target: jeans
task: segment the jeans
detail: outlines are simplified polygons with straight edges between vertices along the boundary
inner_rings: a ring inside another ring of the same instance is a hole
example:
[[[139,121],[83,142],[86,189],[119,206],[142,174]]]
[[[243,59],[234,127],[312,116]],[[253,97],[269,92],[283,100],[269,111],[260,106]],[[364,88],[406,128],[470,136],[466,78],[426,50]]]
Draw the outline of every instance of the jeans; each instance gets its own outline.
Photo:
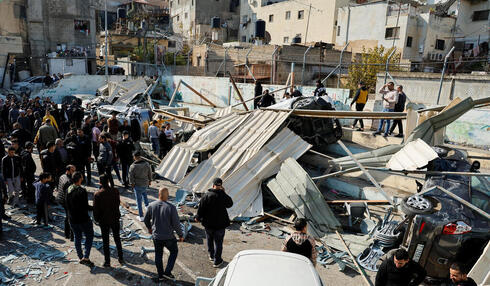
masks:
[[[93,229],[93,225],[91,219],[90,221],[80,224],[71,224],[71,227],[74,234],[74,242],[78,258],[80,259],[84,258],[89,259],[90,253],[92,246],[94,234]],[[85,241],[84,245],[85,249],[85,255],[83,254],[81,245],[82,241],[82,232],[85,236]]]
[[[353,126],[357,126],[356,125],[359,120],[360,126],[360,128],[364,128],[364,126],[363,119],[355,119],[353,123]],[[356,103],[355,108],[356,106],[356,111],[363,111],[363,110],[365,106],[365,104]]]
[[[129,168],[131,164],[132,163],[129,163],[121,162],[122,176],[123,184],[126,185],[128,184],[128,178]]]
[[[158,155],[160,153],[159,138],[150,138],[152,146],[152,150]]]
[[[147,187],[141,187],[135,186],[134,189],[136,199],[138,208],[138,212],[140,217],[143,217],[142,201],[142,199],[146,207],[149,205],[147,194],[146,189],[147,191]]]
[[[165,274],[171,274],[177,258],[178,252],[177,240],[175,239],[163,240],[153,240],[155,248],[155,264],[157,269],[158,275],[161,278]],[[163,270],[163,259],[164,247],[168,249],[170,253],[165,270]]]
[[[13,206],[18,204],[19,197],[21,189],[21,185],[20,176],[16,176],[18,177],[10,178],[8,178],[4,181],[6,181],[8,194],[10,198],[13,198],[12,204],[11,205]]]
[[[101,224],[100,225],[103,243],[103,250],[105,259],[105,263],[110,263],[110,255],[109,238],[109,234],[112,229],[112,231],[113,235],[116,246],[117,251],[119,260],[123,260],[123,255],[122,246],[120,238],[120,228],[119,221],[115,223],[109,225]]]
[[[381,119],[378,127],[377,132],[381,132],[383,125],[384,122],[386,121],[385,135],[388,135],[390,128],[391,120],[385,119]],[[384,112],[392,112],[395,110],[393,109],[385,108],[381,111]]]
[[[221,256],[222,254],[224,237],[225,233],[225,229],[214,230],[212,229],[206,228],[205,230],[207,242],[208,252],[210,257],[214,259],[214,263],[215,265],[219,264],[223,261]]]

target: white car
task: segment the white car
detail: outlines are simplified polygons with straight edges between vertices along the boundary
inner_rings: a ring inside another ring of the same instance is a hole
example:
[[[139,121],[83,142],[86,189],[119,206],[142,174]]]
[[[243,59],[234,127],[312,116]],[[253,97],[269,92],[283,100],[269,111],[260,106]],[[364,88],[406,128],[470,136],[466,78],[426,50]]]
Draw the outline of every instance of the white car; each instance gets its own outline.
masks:
[[[309,259],[303,256],[297,254],[277,251],[259,250],[246,250],[238,253],[231,261],[228,266],[218,272],[215,278],[208,278],[198,277],[195,285],[198,286],[203,282],[208,282],[210,286],[296,286],[300,285],[305,286],[319,286],[323,285],[321,280],[315,268]]]
[[[45,76],[33,76],[35,77],[30,77],[22,81],[13,83],[12,87],[11,88],[16,91],[25,92],[29,93],[43,88],[44,86],[44,80]]]

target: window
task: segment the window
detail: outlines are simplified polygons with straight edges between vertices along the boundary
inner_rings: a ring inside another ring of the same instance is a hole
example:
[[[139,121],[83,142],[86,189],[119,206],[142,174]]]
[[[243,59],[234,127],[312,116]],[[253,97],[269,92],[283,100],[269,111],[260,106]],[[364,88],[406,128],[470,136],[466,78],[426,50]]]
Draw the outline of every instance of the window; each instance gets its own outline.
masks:
[[[269,14],[269,22],[273,22],[274,16],[272,13],[270,16]]]
[[[475,21],[484,21],[488,20],[489,16],[489,12],[490,10],[479,10],[481,11],[476,11],[473,13],[472,20]]]
[[[445,42],[445,40],[436,39],[435,49],[440,50],[444,50]]]
[[[184,18],[187,19],[188,18],[188,14],[187,11],[184,15]]]
[[[490,210],[490,184],[487,177],[483,177],[471,176],[471,203],[484,211],[489,212]]]
[[[14,15],[16,18],[20,18],[25,19],[26,17],[26,7],[22,5],[14,4]]]
[[[178,14],[176,17],[176,21],[180,21],[180,16]]]
[[[242,18],[242,23],[247,23],[248,19],[248,15],[243,15]]]
[[[385,39],[398,39],[399,37],[399,27],[392,27],[390,28],[386,28],[385,35]]]
[[[241,42],[247,42],[247,37],[246,36],[242,36],[241,38]]]
[[[74,20],[74,27],[75,31],[88,35],[90,32],[90,23],[89,21],[79,20]]]
[[[284,37],[283,39],[283,43],[289,43],[289,37]]]
[[[406,47],[412,47],[412,42],[413,38],[410,36],[408,36],[407,39],[406,43]]]
[[[291,12],[290,11],[286,11],[285,14],[285,19],[288,20],[289,20],[291,16]]]
[[[341,26],[337,26],[337,36],[340,36],[341,30]]]
[[[175,48],[176,46],[176,42],[174,41],[168,41],[168,47],[171,48]]]
[[[304,10],[300,10],[299,12],[298,10],[298,19],[304,19]]]

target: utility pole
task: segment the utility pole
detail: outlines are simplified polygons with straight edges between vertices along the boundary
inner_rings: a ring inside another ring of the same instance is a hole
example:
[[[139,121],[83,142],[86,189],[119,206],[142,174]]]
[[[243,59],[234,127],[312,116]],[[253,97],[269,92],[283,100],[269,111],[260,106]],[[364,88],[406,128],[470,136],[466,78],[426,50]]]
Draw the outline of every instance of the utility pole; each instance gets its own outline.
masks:
[[[108,65],[108,21],[107,4],[107,0],[105,0],[105,72],[106,82],[107,84],[109,80]]]
[[[312,6],[310,1],[309,10],[308,16],[306,29],[305,36],[305,45],[307,42],[307,38],[309,26],[310,18],[311,10]]]

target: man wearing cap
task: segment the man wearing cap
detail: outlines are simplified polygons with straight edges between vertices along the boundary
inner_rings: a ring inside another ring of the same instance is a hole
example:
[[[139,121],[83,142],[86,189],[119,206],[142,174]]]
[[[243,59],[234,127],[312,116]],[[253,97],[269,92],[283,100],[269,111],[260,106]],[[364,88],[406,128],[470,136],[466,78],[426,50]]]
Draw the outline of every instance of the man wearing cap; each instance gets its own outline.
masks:
[[[140,152],[136,151],[133,155],[134,159],[134,163],[130,166],[129,173],[129,182],[133,188],[135,195],[138,208],[139,217],[140,221],[144,220],[142,204],[142,199],[147,208],[149,204],[147,194],[147,189],[151,183],[152,174],[151,167],[148,162],[143,159]]]
[[[129,135],[129,131],[125,130],[122,133],[122,139],[119,140],[116,147],[117,152],[119,155],[122,171],[122,178],[124,186],[128,189],[129,185],[128,178],[129,168],[132,163],[133,159],[132,154],[135,149],[134,145]]]
[[[35,194],[34,192],[35,190],[33,184],[35,180],[36,165],[32,157],[32,154],[34,146],[33,142],[27,142],[25,145],[25,149],[21,152],[21,156],[22,168],[21,174],[23,179],[21,183],[22,187],[23,196],[26,198],[28,203],[34,203]]]
[[[223,181],[219,178],[215,178],[213,182],[213,187],[204,194],[199,203],[198,211],[196,217],[196,221],[200,221],[205,228],[209,258],[213,262],[213,267],[218,268],[223,264],[222,253],[225,230],[230,224],[230,220],[228,216],[227,208],[232,207],[233,203],[231,197],[226,194],[222,185]]]

